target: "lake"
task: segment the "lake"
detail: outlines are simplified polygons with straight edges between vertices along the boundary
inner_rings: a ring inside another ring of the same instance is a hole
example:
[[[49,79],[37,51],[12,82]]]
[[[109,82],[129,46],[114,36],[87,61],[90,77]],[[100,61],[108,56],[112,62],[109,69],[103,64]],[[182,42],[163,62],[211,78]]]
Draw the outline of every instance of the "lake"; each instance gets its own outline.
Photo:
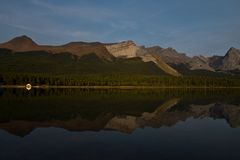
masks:
[[[184,89],[129,90],[109,89],[33,89],[29,91],[22,89],[0,89],[0,160],[14,160],[18,159],[25,160],[52,160],[56,159],[60,160],[99,159],[109,160],[138,159],[160,159],[164,160],[173,159],[225,159],[240,159],[239,149],[240,143],[240,90],[235,89]]]

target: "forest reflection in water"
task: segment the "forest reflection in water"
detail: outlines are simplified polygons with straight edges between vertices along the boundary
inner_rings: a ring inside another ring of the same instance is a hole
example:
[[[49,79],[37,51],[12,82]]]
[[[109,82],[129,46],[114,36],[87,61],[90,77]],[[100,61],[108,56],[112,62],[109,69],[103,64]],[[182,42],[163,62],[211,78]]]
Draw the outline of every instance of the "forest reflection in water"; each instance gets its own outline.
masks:
[[[197,119],[211,118],[214,119],[223,119],[233,128],[240,126],[240,107],[239,90],[235,90],[217,89],[218,90],[200,89],[189,90],[177,89],[149,90],[140,90],[94,89],[34,89],[29,91],[22,89],[1,89],[0,94],[0,129],[7,131],[9,133],[20,136],[25,136],[31,133],[34,129],[51,127],[62,128],[69,131],[98,131],[105,130],[116,131],[129,134],[133,133],[138,128],[146,128],[144,127],[158,128],[165,126],[171,127],[190,118]]]
[[[105,159],[109,160],[136,159],[193,159],[197,160],[208,159],[216,159],[220,160],[231,159],[240,160],[239,150],[240,140],[240,107],[239,90],[218,89],[212,90],[206,89],[182,90],[184,89],[146,90],[122,90],[112,89],[108,90],[80,89],[33,89],[29,91],[22,89],[0,89],[0,160],[17,160],[20,158],[24,160],[51,160],[55,159],[62,160],[85,160],[83,159],[92,160]]]

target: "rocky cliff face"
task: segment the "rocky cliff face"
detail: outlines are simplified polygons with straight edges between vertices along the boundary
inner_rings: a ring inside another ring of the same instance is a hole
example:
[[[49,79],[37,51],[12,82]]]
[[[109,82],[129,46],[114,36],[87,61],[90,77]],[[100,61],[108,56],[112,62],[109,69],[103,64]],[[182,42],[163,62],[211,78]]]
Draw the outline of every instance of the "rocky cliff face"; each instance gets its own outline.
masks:
[[[240,70],[240,50],[235,48],[231,48],[226,54],[225,56],[214,56],[210,57],[200,56],[189,57],[184,54],[178,53],[175,49],[169,48],[165,48],[165,49],[158,46],[154,46],[154,47],[147,48],[148,53],[152,53],[157,54],[161,57],[162,60],[168,64],[172,64],[177,65],[182,64],[186,64],[190,67],[189,69],[194,70],[198,70],[219,71],[223,71]]]
[[[202,69],[212,71],[227,71],[236,70],[240,70],[240,50],[232,47],[232,48],[229,49],[225,56],[214,56],[210,57],[198,56],[193,57],[191,61],[190,62],[191,69],[195,70],[198,69]]]
[[[183,64],[190,62],[191,58],[187,56],[184,54],[178,53],[175,49],[171,48],[162,48],[158,46],[154,46],[154,47],[147,48],[147,49],[149,53],[153,53],[157,54],[161,57],[163,61],[169,64],[178,64],[185,63]]]
[[[124,41],[124,42],[112,44],[106,44],[106,47],[111,54],[116,57],[132,58],[133,57],[141,57],[144,62],[153,62],[162,70],[166,73],[175,76],[180,76],[180,74],[174,69],[162,60],[159,54],[153,50],[146,48],[143,46],[138,46],[132,41]]]
[[[168,64],[172,64],[176,65],[183,64],[187,64],[191,70],[198,70],[219,71],[223,71],[240,70],[240,50],[235,48],[230,48],[228,52],[227,52],[225,56],[214,56],[210,57],[200,56],[189,57],[184,54],[179,53],[175,50],[171,48],[166,48],[166,49],[156,46],[154,47],[148,48],[148,53],[156,53],[160,56],[162,60]]]
[[[214,68],[213,68],[209,65],[210,61],[208,57],[200,56],[194,56],[189,63],[191,67],[190,69],[193,70],[204,70],[215,71]]]
[[[217,56],[215,55],[209,58],[209,66],[215,69],[215,70],[219,70],[220,68],[223,64],[223,56]]]
[[[226,55],[223,58],[222,62],[222,66],[219,68],[224,71],[232,70],[236,70],[236,69],[240,70],[240,50],[232,47],[233,48],[230,48]]]
[[[106,44],[105,46],[110,53],[114,56],[117,57],[122,57],[129,58],[136,57],[137,55],[137,51],[138,53],[139,47],[132,41],[125,41],[123,42],[111,44]]]
[[[181,76],[181,74],[179,73],[174,69],[162,60],[160,56],[157,54],[152,54],[154,53],[150,54],[149,53],[147,54],[141,56],[141,57],[144,62],[153,62],[160,68],[167,73],[174,76]]]

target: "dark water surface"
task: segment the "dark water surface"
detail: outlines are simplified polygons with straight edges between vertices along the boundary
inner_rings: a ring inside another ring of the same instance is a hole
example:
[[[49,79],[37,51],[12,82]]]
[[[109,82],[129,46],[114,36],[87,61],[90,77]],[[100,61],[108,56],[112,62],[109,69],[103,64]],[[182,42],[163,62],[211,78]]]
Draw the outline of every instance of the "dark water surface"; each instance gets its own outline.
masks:
[[[54,89],[45,90],[37,89],[27,91],[23,89],[0,89],[0,160],[13,160],[17,159],[26,160],[68,160],[91,159],[111,159],[115,160],[132,159],[218,159],[233,159],[240,160],[240,90],[177,90],[173,89],[163,90],[110,90]]]

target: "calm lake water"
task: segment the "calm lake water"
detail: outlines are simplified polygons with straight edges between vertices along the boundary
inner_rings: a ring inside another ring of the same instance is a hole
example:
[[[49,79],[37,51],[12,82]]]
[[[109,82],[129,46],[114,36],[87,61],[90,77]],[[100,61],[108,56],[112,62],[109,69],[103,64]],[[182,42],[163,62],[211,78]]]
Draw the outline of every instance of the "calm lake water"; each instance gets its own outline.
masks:
[[[103,159],[109,160],[138,159],[160,159],[164,160],[173,159],[220,159],[228,160],[233,159],[240,160],[240,155],[239,149],[240,143],[240,90],[179,90],[172,89],[164,90],[105,90],[71,89],[49,89],[47,90],[35,89],[28,91],[21,89],[0,89],[0,160],[13,160],[17,159],[26,160],[56,160]]]

